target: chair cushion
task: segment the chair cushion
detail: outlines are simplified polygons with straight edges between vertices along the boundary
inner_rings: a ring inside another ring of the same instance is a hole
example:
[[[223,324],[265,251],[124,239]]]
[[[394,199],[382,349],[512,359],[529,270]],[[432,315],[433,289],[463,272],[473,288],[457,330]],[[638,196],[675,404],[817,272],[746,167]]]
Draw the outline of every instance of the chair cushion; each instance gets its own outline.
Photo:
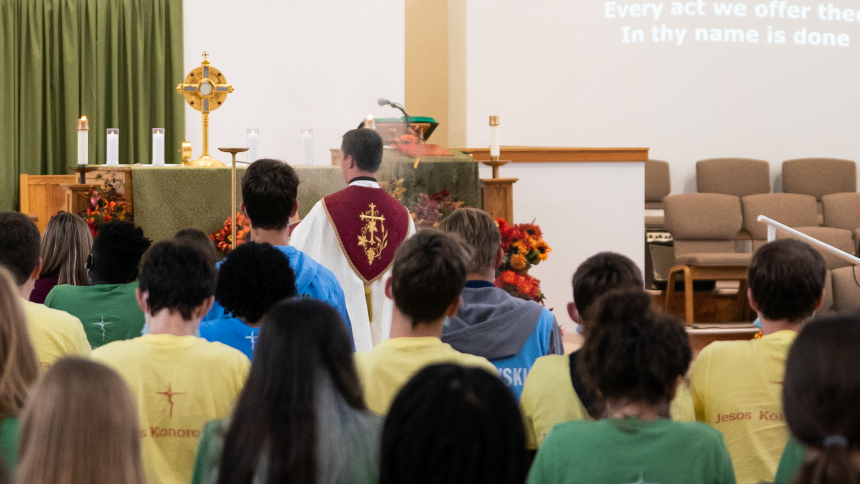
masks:
[[[824,195],[835,193],[857,192],[856,169],[856,162],[849,160],[830,158],[805,158],[784,161],[782,169],[783,181],[783,192],[788,193],[794,193],[814,196],[820,201]]]
[[[664,213],[667,230],[672,233],[674,240],[733,240],[741,228],[743,219],[741,209],[740,199],[736,196],[720,194],[700,194],[684,194],[670,195],[664,198],[665,208]]]
[[[818,225],[818,213],[816,201],[814,197],[806,195],[778,193],[751,195],[742,198],[743,212],[743,226],[750,234],[753,240],[767,240],[767,224],[757,221],[758,215],[763,215],[790,227],[810,227]]]
[[[825,292],[821,308],[818,310],[820,311],[815,314],[820,315],[822,311],[832,311],[834,303],[833,300],[833,286],[832,279],[833,281],[832,271],[828,270],[826,274],[825,285]]]
[[[696,172],[697,192],[702,193],[717,193],[733,195],[740,197],[755,194],[770,193],[770,169],[768,161],[742,158],[716,158],[698,161],[696,165]]]
[[[644,165],[645,167],[645,201],[648,202],[662,203],[663,198],[671,193],[671,188],[669,163],[664,161],[654,160],[647,160]]]
[[[832,246],[849,254],[854,254],[855,245],[852,231],[837,228],[825,227],[796,227],[797,230],[813,238]],[[827,268],[831,270],[852,265],[852,263],[833,254],[828,251],[812,246],[819,251],[826,261]],[[800,238],[777,230],[777,239],[788,238]]]
[[[852,230],[860,228],[860,193],[853,192],[845,193],[829,194],[822,197],[825,226]]]
[[[745,253],[693,253],[675,257],[675,264],[702,266],[723,267],[745,267],[749,265],[751,261],[751,254]]]
[[[860,267],[854,266],[835,269],[832,273],[833,303],[833,309],[840,313],[851,312],[860,310],[860,276]]]

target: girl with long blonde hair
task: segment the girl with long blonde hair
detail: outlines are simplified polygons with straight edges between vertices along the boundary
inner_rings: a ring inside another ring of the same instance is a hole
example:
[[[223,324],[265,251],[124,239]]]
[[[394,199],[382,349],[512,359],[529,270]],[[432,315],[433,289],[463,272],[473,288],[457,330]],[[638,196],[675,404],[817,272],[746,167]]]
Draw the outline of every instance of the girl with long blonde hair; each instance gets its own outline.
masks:
[[[78,357],[66,357],[55,363],[35,388],[24,412],[21,430],[20,461],[15,482],[21,484],[145,484],[140,449],[140,432],[135,401],[128,387],[115,371],[98,363]]]
[[[9,272],[0,266],[0,457],[8,470],[12,471],[17,466],[19,425],[18,418],[24,406],[30,389],[38,377],[38,359],[27,328],[25,314],[21,304],[18,288]]]
[[[93,238],[89,228],[82,218],[70,213],[61,211],[50,220],[42,237],[40,255],[42,259],[42,267],[39,278],[30,297],[31,302],[42,304],[53,287],[57,285],[71,285],[84,286],[89,285],[85,265],[93,244]]]

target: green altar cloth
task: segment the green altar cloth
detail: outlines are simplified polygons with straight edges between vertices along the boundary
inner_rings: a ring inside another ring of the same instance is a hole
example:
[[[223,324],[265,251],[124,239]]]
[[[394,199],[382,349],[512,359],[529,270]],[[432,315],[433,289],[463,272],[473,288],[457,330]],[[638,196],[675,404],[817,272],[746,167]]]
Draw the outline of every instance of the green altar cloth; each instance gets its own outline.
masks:
[[[133,199],[135,223],[143,229],[146,236],[154,241],[169,239],[182,228],[197,228],[209,234],[221,228],[230,214],[230,167],[187,167],[176,165],[157,167],[150,165],[132,165]],[[455,157],[433,158],[422,158],[417,169],[413,168],[415,159],[398,154],[396,150],[386,148],[378,177],[381,183],[402,179],[405,190],[402,202],[411,209],[420,193],[430,194],[448,190],[454,199],[474,207],[479,206],[479,189],[478,164],[468,155],[454,151]],[[294,165],[300,180],[298,195],[300,217],[305,216],[319,199],[346,187],[339,166],[312,166]],[[237,169],[237,209],[241,199],[241,179],[247,167],[241,164]]]

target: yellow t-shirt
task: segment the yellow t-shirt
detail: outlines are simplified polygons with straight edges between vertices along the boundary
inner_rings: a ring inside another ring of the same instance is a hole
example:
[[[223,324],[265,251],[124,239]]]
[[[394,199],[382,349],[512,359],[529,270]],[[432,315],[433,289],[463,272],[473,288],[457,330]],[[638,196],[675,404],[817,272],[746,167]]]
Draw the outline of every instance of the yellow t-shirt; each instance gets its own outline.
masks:
[[[64,356],[70,355],[85,356],[91,353],[91,347],[88,341],[81,321],[67,312],[49,308],[41,304],[33,303],[22,298],[21,302],[27,319],[27,326],[39,360],[41,373],[46,372],[54,362]]]
[[[527,448],[537,449],[551,429],[557,424],[573,420],[592,420],[576,393],[571,380],[569,355],[549,355],[537,359],[528,375],[524,384],[520,407],[524,420]],[[695,421],[695,414],[689,388],[686,381],[680,384],[670,408],[671,415],[675,421]]]
[[[762,481],[773,482],[781,454],[788,440],[788,432],[781,401],[786,358],[790,347],[798,334],[794,331],[779,331],[756,340],[714,342],[703,349],[694,363],[691,381],[691,387],[697,419],[713,426],[722,432],[731,457],[739,484],[753,484]]]
[[[92,358],[116,369],[128,384],[137,399],[142,441],[142,455],[147,482],[166,484],[186,484],[191,481],[198,443],[205,423],[212,420],[225,418],[231,410],[246,380],[250,367],[249,359],[238,350],[216,342],[210,342],[194,336],[178,336],[163,334],[149,334],[133,339],[113,342],[93,350]]]
[[[450,363],[484,368],[496,375],[498,371],[494,365],[484,358],[459,352],[435,337],[401,337],[385,340],[372,350],[355,354],[357,369],[363,388],[368,408],[378,414],[385,415],[398,392],[412,376],[425,367],[433,364]]]

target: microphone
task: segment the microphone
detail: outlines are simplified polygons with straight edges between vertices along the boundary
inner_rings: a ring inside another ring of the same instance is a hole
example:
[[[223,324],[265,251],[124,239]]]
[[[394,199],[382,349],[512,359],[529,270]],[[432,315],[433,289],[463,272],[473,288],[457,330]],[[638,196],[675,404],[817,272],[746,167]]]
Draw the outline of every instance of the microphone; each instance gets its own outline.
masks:
[[[391,105],[392,103],[388,100],[384,98],[379,98],[378,101],[378,105],[381,106]]]
[[[392,102],[384,98],[378,98],[378,106],[389,106],[397,109],[402,112],[404,116],[407,129],[407,133],[411,131],[411,120],[410,116],[406,113],[405,109],[402,105],[398,103]]]

